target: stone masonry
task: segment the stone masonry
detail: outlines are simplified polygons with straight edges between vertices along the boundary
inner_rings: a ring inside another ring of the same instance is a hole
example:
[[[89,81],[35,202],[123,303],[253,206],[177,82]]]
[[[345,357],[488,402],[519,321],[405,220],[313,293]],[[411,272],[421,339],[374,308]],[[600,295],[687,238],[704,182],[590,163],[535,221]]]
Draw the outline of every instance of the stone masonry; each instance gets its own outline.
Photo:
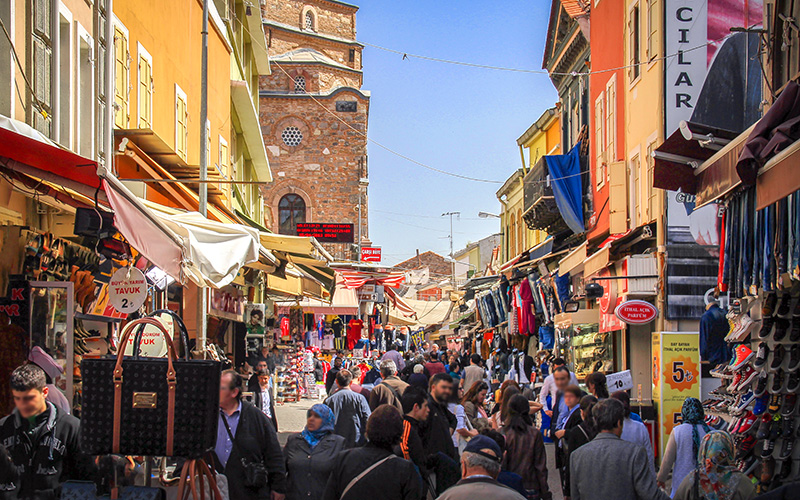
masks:
[[[368,244],[368,218],[366,185],[360,188],[360,180],[368,177],[366,136],[368,124],[369,93],[362,90],[361,54],[362,46],[355,41],[355,14],[358,8],[335,0],[268,0],[263,8],[264,26],[268,38],[272,75],[260,77],[260,124],[274,179],[274,183],[262,187],[262,194],[271,212],[267,217],[271,230],[279,231],[279,202],[286,194],[297,194],[306,202],[306,222],[358,223],[359,192],[362,197],[362,240]],[[325,245],[338,258],[354,258],[353,248],[339,244]]]

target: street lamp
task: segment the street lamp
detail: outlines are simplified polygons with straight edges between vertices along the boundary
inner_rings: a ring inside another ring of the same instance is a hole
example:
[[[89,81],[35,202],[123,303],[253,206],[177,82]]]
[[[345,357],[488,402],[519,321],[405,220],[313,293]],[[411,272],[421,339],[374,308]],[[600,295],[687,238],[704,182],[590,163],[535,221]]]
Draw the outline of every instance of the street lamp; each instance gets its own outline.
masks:
[[[478,217],[483,219],[492,218],[501,218],[500,215],[495,214],[482,211],[478,213]]]

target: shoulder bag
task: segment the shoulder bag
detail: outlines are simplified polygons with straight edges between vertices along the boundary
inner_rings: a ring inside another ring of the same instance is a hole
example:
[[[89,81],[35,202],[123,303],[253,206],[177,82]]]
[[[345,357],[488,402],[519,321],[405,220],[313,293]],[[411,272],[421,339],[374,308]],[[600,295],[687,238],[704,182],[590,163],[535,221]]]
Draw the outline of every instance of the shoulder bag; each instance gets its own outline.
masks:
[[[241,461],[242,467],[245,473],[244,485],[250,488],[259,489],[268,485],[269,478],[267,470],[261,462],[251,462],[241,456]],[[220,410],[220,415],[233,447],[237,447],[237,443],[229,425],[227,419],[222,410]]]
[[[340,497],[340,500],[343,500],[346,495],[353,486],[354,486],[362,479],[375,469],[384,463],[396,457],[395,455],[390,455],[377,462],[366,469],[357,476],[351,480],[343,491]]]
[[[457,430],[454,432],[458,433],[458,450],[459,456],[462,454],[469,440],[468,438],[464,438]],[[470,431],[474,430],[468,416],[465,410],[464,415],[464,421],[466,430]]]

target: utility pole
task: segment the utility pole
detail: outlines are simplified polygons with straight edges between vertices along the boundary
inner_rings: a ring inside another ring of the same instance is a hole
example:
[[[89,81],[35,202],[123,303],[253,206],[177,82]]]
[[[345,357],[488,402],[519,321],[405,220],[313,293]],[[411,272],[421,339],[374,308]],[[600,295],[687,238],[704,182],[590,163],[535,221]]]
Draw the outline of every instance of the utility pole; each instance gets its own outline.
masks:
[[[451,261],[454,261],[453,234],[453,216],[456,216],[460,218],[460,212],[447,212],[442,214],[442,218],[443,217],[449,216],[450,220],[450,234],[449,238],[450,242],[450,254],[449,254]],[[451,262],[451,285],[455,290],[455,262]]]
[[[207,183],[208,157],[208,130],[207,126],[208,108],[208,36],[209,0],[203,0],[203,12],[201,36],[202,40],[201,67],[200,123],[200,156],[199,211],[203,217],[207,217],[208,189]],[[198,311],[197,316],[198,340],[197,351],[205,352],[207,337],[207,290],[206,286],[199,286],[198,291]]]

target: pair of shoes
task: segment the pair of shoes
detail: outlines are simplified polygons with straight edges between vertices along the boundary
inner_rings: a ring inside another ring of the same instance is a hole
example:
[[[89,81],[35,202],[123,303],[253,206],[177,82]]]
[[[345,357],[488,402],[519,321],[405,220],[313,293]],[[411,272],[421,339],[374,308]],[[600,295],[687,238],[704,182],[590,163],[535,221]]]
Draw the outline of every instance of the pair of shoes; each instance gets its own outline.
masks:
[[[736,372],[732,381],[728,388],[729,392],[743,391],[758,375],[760,373],[748,364],[744,366],[744,368]]]
[[[731,370],[735,371],[740,369],[753,358],[755,354],[746,344],[741,344],[734,349],[734,355]]]

